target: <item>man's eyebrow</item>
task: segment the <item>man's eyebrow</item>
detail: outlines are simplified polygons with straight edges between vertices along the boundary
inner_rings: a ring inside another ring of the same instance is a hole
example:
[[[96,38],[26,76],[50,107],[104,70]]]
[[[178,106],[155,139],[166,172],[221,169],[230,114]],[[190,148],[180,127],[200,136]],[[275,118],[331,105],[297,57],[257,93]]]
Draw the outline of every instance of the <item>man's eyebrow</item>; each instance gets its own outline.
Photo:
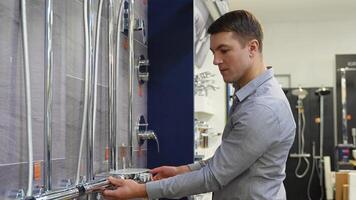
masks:
[[[224,47],[228,47],[229,46],[225,44],[221,44],[215,49],[218,50]],[[213,52],[215,51],[211,48],[209,49]]]

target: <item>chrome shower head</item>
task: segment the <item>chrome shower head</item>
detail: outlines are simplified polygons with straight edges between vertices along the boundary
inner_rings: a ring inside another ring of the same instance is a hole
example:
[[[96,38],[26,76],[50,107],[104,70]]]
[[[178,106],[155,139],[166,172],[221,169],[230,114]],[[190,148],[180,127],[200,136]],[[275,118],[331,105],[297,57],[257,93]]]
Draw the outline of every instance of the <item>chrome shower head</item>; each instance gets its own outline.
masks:
[[[327,95],[331,93],[330,89],[323,87],[318,89],[315,91],[315,93],[316,95],[321,96]]]
[[[298,99],[304,99],[308,94],[308,92],[300,87],[297,89],[292,90],[292,95],[297,96],[298,96]]]

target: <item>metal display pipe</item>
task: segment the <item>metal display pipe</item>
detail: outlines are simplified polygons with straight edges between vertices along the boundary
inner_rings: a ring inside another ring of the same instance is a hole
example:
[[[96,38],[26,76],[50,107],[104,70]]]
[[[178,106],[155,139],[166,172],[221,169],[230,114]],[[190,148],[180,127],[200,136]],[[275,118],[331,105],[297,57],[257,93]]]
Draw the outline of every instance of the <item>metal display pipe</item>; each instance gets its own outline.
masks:
[[[91,176],[90,176],[92,180],[94,177],[94,158],[95,142],[96,124],[97,96],[98,68],[99,56],[100,40],[101,20],[101,19],[103,0],[100,0],[97,15],[96,31],[95,36],[96,36],[95,41],[95,56],[94,75],[93,73],[94,78],[92,86],[93,88],[93,95],[92,116],[92,128],[91,132],[92,134],[91,139],[92,137],[91,145],[92,149],[91,150],[91,156],[90,160],[91,160],[90,166],[91,172],[90,171]]]
[[[52,192],[45,193],[37,196],[32,197],[28,197],[25,199],[36,200],[59,200],[72,199],[80,197],[85,195],[90,194],[97,192],[101,188],[105,188],[111,186],[111,184],[105,179],[99,179],[101,180],[96,180],[88,182],[89,183],[79,184],[73,187],[63,190]]]
[[[319,150],[320,158],[322,161],[323,157],[323,153],[324,133],[324,97],[322,94],[320,97],[320,133]]]
[[[45,79],[44,110],[44,160],[45,168],[44,175],[44,186],[45,190],[51,190],[51,183],[52,165],[51,161],[52,157],[52,114],[53,92],[53,52],[52,48],[53,28],[53,0],[46,0],[45,3],[46,10],[45,17],[45,66]]]
[[[119,169],[119,158],[118,149],[116,143],[116,137],[118,130],[117,131],[118,125],[118,118],[117,116],[119,112],[119,108],[117,105],[117,100],[119,99],[118,90],[119,87],[117,79],[118,81],[120,77],[120,69],[119,71],[120,63],[120,58],[121,52],[120,50],[122,46],[121,43],[121,33],[122,23],[123,19],[122,19],[124,8],[125,0],[121,0],[119,8],[118,16],[117,20],[116,37],[116,58],[115,62],[116,65],[113,71],[113,83],[114,87],[113,98],[113,122],[114,126],[113,129],[113,133],[111,143],[112,147],[111,151],[113,152],[113,157],[114,161],[113,165],[115,170]]]
[[[93,175],[93,155],[94,141],[92,129],[93,125],[93,109],[94,101],[93,90],[93,86],[95,62],[95,50],[93,42],[93,38],[95,31],[94,23],[95,21],[93,13],[94,13],[93,6],[93,1],[95,0],[89,0],[88,5],[88,18],[89,36],[89,40],[88,38],[89,44],[89,85],[90,83],[88,95],[89,106],[88,110],[87,141],[87,157],[86,162],[87,160],[86,176],[86,180],[88,181],[93,180],[94,176]]]
[[[33,154],[32,131],[32,113],[31,107],[32,105],[31,100],[31,96],[30,73],[29,63],[28,46],[28,38],[27,21],[26,4],[26,0],[21,0],[20,4],[21,14],[22,39],[23,45],[24,70],[25,88],[26,107],[27,125],[28,148],[28,179],[27,196],[32,196],[33,186]]]
[[[133,119],[133,85],[134,65],[134,26],[135,22],[134,17],[134,10],[133,12],[134,6],[134,0],[129,0],[129,27],[128,31],[129,51],[129,76],[128,81],[129,87],[128,94],[129,92],[128,98],[129,96],[128,107],[129,111],[128,112],[128,144],[130,145],[129,150],[129,167],[132,167],[133,149]]]
[[[113,74],[113,70],[115,65],[114,54],[115,47],[114,44],[115,35],[114,24],[115,23],[114,18],[114,9],[113,0],[109,0],[108,5],[108,52],[109,54],[108,59],[109,57],[108,64],[108,126],[109,124],[108,131],[108,142],[109,154],[108,161],[109,167],[108,165],[109,170],[114,168],[115,149],[112,142],[115,128],[114,130],[115,123],[112,122],[114,122],[113,97],[114,86],[113,81],[114,81]]]
[[[81,136],[79,152],[77,170],[75,184],[78,184],[80,180],[80,171],[82,156],[83,149],[85,136],[87,124],[88,106],[88,99],[89,79],[89,39],[88,18],[88,0],[84,0],[83,5],[84,20],[84,24],[85,48],[85,67],[84,88],[84,101],[83,112],[81,130]]]

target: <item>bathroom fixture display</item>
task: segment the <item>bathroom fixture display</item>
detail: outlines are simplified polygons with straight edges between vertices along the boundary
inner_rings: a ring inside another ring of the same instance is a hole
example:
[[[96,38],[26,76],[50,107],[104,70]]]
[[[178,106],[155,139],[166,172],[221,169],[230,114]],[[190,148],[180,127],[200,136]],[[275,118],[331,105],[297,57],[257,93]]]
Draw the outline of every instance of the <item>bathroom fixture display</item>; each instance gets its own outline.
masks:
[[[149,74],[148,70],[149,64],[149,60],[144,57],[144,55],[140,55],[138,59],[137,58],[136,71],[137,77],[139,84],[143,84],[149,80]]]
[[[356,71],[356,68],[344,67],[345,68],[340,68],[336,71],[340,72],[341,76],[340,80],[341,90],[341,99],[342,119],[342,142],[343,142],[341,146],[352,146],[354,145],[350,145],[348,139],[348,123],[347,114],[348,116],[347,107],[347,80],[346,76],[347,72],[354,71]]]
[[[45,55],[44,53],[45,61],[44,59],[45,67],[44,80],[45,87],[44,85],[45,90],[44,95],[44,171],[43,184],[45,190],[51,190],[52,180],[52,162],[51,164],[52,156],[52,114],[53,92],[53,53],[52,46],[53,24],[53,0],[46,0],[45,3],[46,10],[45,21]]]
[[[298,100],[297,101],[297,105],[296,107],[298,111],[298,153],[290,154],[291,159],[292,158],[297,158],[298,162],[296,167],[295,172],[296,177],[301,178],[303,178],[307,173],[308,172],[310,163],[309,162],[308,157],[310,157],[310,154],[305,153],[304,150],[305,141],[304,136],[305,126],[306,122],[305,118],[303,100],[308,94],[308,92],[302,88],[300,87],[297,89],[292,90],[292,95],[297,96]],[[299,171],[301,164],[302,159],[306,162],[306,166],[305,170],[301,173]]]
[[[195,141],[195,148],[197,149],[198,147],[203,148],[208,148],[209,146],[209,137],[210,133],[208,132],[211,128],[209,124],[205,121],[200,121],[196,119],[195,120]]]
[[[215,75],[208,71],[204,72],[202,72],[194,76],[194,94],[200,96],[208,96],[209,89],[214,91],[220,88],[216,86],[215,85],[215,80],[213,80],[213,77],[215,77]]]
[[[144,141],[150,139],[155,139],[157,142],[157,147],[159,150],[159,144],[156,136],[153,131],[146,130],[142,132],[140,131],[136,131],[137,126],[134,127],[133,118],[133,91],[135,70],[141,69],[145,71],[144,67],[147,67],[149,63],[143,56],[139,57],[142,59],[135,63],[134,46],[134,31],[140,31],[144,26],[138,26],[137,21],[134,20],[134,14],[133,10],[134,4],[133,0],[128,1],[122,0],[119,9],[116,34],[116,51],[115,66],[112,70],[112,100],[112,115],[113,123],[116,123],[115,129],[113,128],[110,144],[111,144],[111,148],[115,153],[113,160],[114,167],[109,172],[98,174],[95,177],[104,177],[113,176],[128,179],[132,179],[139,182],[146,182],[151,181],[150,174],[148,173],[149,169],[138,168],[134,168],[132,163],[134,142],[133,144],[133,133],[137,133],[136,136]],[[127,120],[128,128],[128,137],[127,146],[124,144],[120,146],[120,152],[117,151],[116,144],[116,139],[115,131],[117,131],[118,123],[116,116],[120,111],[116,103],[119,97],[117,88],[119,88],[118,82],[114,80],[119,78],[119,66],[121,53],[120,51],[121,43],[120,34],[122,31],[128,35],[128,56],[129,60],[128,79],[128,116]],[[119,169],[119,162],[122,162],[122,169]],[[146,78],[145,76],[143,80],[148,80],[148,73]],[[141,123],[138,129],[141,130]],[[143,124],[147,127],[146,122]]]
[[[144,29],[144,25],[140,22],[136,20],[134,14],[133,10],[134,6],[134,0],[130,0],[129,3],[129,22],[128,37],[129,61],[129,65],[128,86],[128,144],[131,145],[129,149],[129,168],[133,167],[132,163],[133,153],[133,136],[134,132],[133,121],[133,96],[134,76],[135,68],[136,62],[135,64],[134,45],[134,32],[137,31]],[[145,137],[151,137],[155,136],[154,132],[152,130],[152,132],[144,134],[142,135]]]
[[[318,97],[319,95],[320,113],[320,125],[319,132],[320,130],[319,139],[319,156],[322,162],[323,156],[324,140],[324,98],[325,96],[330,94],[330,89],[323,87],[315,91],[315,93]]]
[[[33,178],[34,177],[33,170],[34,166],[33,161],[33,153],[32,130],[32,114],[31,105],[32,107],[31,98],[31,85],[30,81],[31,81],[29,61],[28,45],[28,41],[27,18],[27,14],[26,10],[27,8],[26,4],[26,0],[21,0],[20,4],[21,14],[22,41],[24,65],[25,92],[25,96],[26,102],[25,101],[26,109],[26,118],[28,146],[28,183],[26,196],[32,196]]]
[[[323,199],[324,195],[324,156],[323,152],[324,144],[324,113],[324,98],[325,96],[330,94],[331,93],[330,89],[323,87],[316,90],[315,93],[319,97],[320,113],[319,134],[319,155],[317,156],[315,152],[315,142],[313,142],[312,151],[312,159],[311,174],[308,181],[308,186],[307,191],[308,199],[310,200],[312,199],[311,194],[311,185],[313,177],[315,171],[317,172],[317,176],[319,180],[320,191],[321,193],[320,199]]]
[[[153,130],[148,130],[148,122],[147,124],[143,115],[141,115],[138,120],[136,126],[136,132],[138,143],[140,146],[143,145],[144,142],[148,140],[153,140],[156,142],[157,148],[158,153],[159,151],[159,141],[156,135]]]
[[[119,14],[119,3],[122,2],[121,10],[128,5],[128,1],[111,1],[111,12],[106,12],[110,7],[110,2],[87,0],[58,4],[60,9],[65,9],[69,12],[58,12],[57,18],[64,21],[71,22],[62,24],[57,43],[53,37],[53,32],[57,22],[54,18],[56,3],[52,0],[46,0],[41,4],[20,0],[13,5],[21,5],[13,8],[19,15],[19,23],[13,22],[15,32],[21,26],[19,34],[23,33],[23,39],[9,40],[10,45],[14,44],[16,56],[9,56],[11,67],[19,64],[19,58],[24,59],[25,68],[18,74],[18,68],[5,70],[16,77],[10,84],[15,88],[14,92],[4,87],[5,94],[12,92],[10,97],[4,100],[13,102],[8,106],[20,106],[8,113],[16,115],[16,120],[9,128],[16,128],[16,135],[10,141],[8,147],[14,148],[18,153],[3,163],[1,167],[13,165],[20,170],[14,177],[15,182],[7,185],[3,184],[0,193],[0,199],[14,197],[14,190],[21,199],[33,197],[37,199],[56,199],[77,198],[85,193],[75,191],[73,195],[69,190],[75,186],[90,184],[94,181],[97,173],[114,171],[112,174],[123,175],[128,178],[143,182],[151,180],[143,171],[148,172],[149,169],[135,170],[139,167],[145,167],[145,153],[140,153],[134,160],[127,155],[127,166],[130,173],[118,169],[118,148],[121,142],[125,143],[128,152],[132,145],[120,140],[112,135],[107,139],[108,129],[113,134],[127,135],[125,123],[121,122],[122,118],[121,114],[128,114],[114,104],[118,104],[127,96],[117,99],[119,91],[125,90],[127,76],[119,77],[119,63],[114,62],[120,58],[120,63],[126,63],[128,56],[123,54],[128,47],[123,40],[127,38],[121,31],[122,24],[124,16]],[[32,17],[43,17],[43,23],[44,35],[32,38],[29,31],[27,40],[27,24],[32,20],[24,20],[29,8],[44,11],[36,13],[30,13]],[[149,61],[142,55],[138,61],[136,55],[133,63],[133,87],[137,87],[136,70],[136,64],[141,83],[148,81],[148,69]],[[27,124],[34,117],[28,114],[30,120],[26,123],[26,113],[31,107],[31,96],[38,100],[31,108],[37,110],[35,127]],[[146,113],[146,97],[138,96],[137,103],[139,112]],[[132,136],[135,150],[137,149],[136,122],[136,115],[134,112],[132,126]],[[130,27],[135,27],[134,31],[141,31],[145,28],[144,20],[130,22]],[[143,5],[138,12],[131,10],[129,14],[138,14],[145,19],[145,2],[139,2]],[[139,134],[144,141],[156,135],[151,130]],[[35,39],[37,44],[43,42],[45,47],[31,48],[31,39]],[[33,71],[41,71],[34,78],[35,82],[28,86],[32,78],[28,74]],[[110,32],[103,31],[109,27],[110,21],[104,22],[103,15],[111,16]],[[18,42],[24,42],[23,47],[24,54],[17,52]],[[140,44],[142,54],[146,55],[147,47],[138,41],[134,41]],[[35,53],[34,68],[31,67],[31,52]],[[109,111],[107,91],[110,92],[110,115]],[[53,168],[58,163],[67,167]],[[23,195],[18,192],[18,187],[23,188]],[[116,52],[116,41],[121,42]],[[108,127],[109,114],[112,127]],[[120,65],[120,72],[127,70]],[[110,148],[114,149],[113,153],[109,157]],[[11,168],[7,167],[4,171],[4,175]],[[41,159],[34,163],[32,158]],[[38,135],[41,141],[34,141]],[[69,194],[64,195],[63,187]],[[75,46],[71,42],[84,45]],[[57,64],[62,67],[56,71]],[[127,107],[125,99],[122,106]],[[117,25],[119,33],[115,35]],[[26,90],[34,87],[35,91]],[[36,128],[32,131],[26,131],[27,126],[30,130]],[[32,140],[35,145],[33,153]],[[26,78],[18,78],[19,74]],[[26,95],[21,93],[21,87]],[[20,99],[27,99],[23,103]],[[29,152],[29,161],[26,160]],[[111,81],[106,82],[110,76]],[[86,30],[81,30],[83,25]],[[26,185],[29,178],[29,186]],[[119,53],[121,58],[116,57]],[[21,149],[24,145],[26,150]],[[42,130],[44,135],[42,140]],[[110,66],[110,75],[108,71]],[[13,126],[19,124],[22,126]]]

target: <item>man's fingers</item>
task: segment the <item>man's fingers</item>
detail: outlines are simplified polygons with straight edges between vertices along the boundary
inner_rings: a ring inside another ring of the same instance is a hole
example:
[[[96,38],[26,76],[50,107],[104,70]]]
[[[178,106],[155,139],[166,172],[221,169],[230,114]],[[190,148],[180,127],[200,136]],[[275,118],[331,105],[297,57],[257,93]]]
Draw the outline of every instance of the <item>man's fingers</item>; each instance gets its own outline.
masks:
[[[160,172],[162,168],[163,167],[158,167],[156,168],[155,168],[151,170],[150,171],[151,174],[156,174]]]
[[[103,194],[104,200],[119,200],[117,198],[113,197],[108,197],[104,195]]]
[[[159,175],[155,175],[154,177],[153,175],[153,180],[159,180],[163,178]]]
[[[126,181],[124,179],[120,179],[112,177],[109,177],[108,180],[110,183],[114,185],[119,187],[124,185],[124,181]]]
[[[115,190],[104,190],[102,193],[105,198],[111,198],[115,197]]]

